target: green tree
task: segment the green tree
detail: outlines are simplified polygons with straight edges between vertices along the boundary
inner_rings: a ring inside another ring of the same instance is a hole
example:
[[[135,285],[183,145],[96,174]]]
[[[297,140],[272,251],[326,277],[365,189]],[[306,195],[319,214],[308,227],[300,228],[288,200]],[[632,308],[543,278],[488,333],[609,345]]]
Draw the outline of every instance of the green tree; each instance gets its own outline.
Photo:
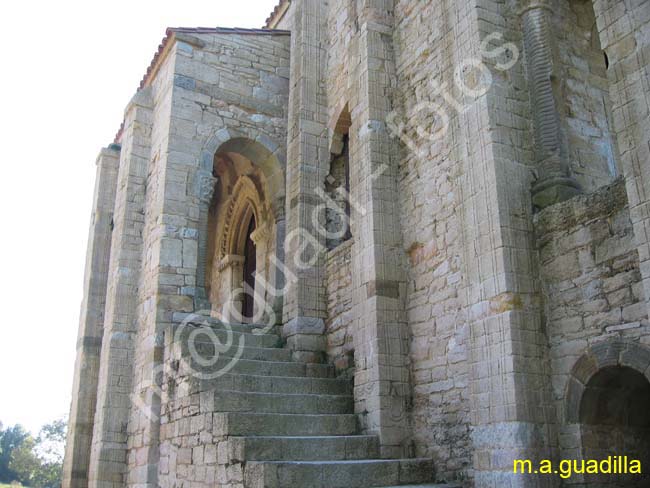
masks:
[[[28,486],[37,486],[35,483],[42,463],[35,451],[36,441],[29,435],[19,446],[12,451],[9,466],[12,471],[17,475],[15,479]]]
[[[0,482],[9,483],[17,479],[17,474],[10,468],[10,463],[13,451],[21,446],[23,443],[29,436],[28,432],[21,426],[17,425],[4,429],[1,422],[0,424]]]
[[[32,437],[19,426],[3,431],[0,425],[0,446],[3,446],[2,456],[7,455],[8,459],[6,479],[1,481],[19,481],[25,485],[35,488],[55,488],[61,486],[63,457],[66,431],[67,426],[65,420],[57,420],[42,427],[37,438]],[[8,448],[4,449],[5,444]]]
[[[44,425],[40,431],[37,439],[38,447],[38,451],[41,457],[51,462],[61,464],[63,463],[65,445],[67,429],[67,423],[65,419],[58,419],[49,424]]]
[[[37,439],[37,443],[35,451],[40,461],[40,466],[32,483],[33,487],[60,487],[62,480],[62,471],[67,428],[67,422],[63,419],[59,419],[43,426],[40,431]]]

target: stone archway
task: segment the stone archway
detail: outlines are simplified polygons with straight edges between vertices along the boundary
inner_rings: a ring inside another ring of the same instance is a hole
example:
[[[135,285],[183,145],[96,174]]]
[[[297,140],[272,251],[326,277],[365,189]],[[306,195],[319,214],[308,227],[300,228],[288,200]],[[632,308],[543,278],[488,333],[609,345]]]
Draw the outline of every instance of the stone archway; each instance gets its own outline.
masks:
[[[215,171],[218,179],[217,186],[210,208],[208,220],[208,250],[206,282],[207,293],[213,310],[226,320],[234,322],[241,322],[255,319],[259,322],[264,311],[267,297],[265,293],[271,256],[275,251],[275,242],[271,239],[275,234],[275,224],[266,193],[263,175],[248,160],[243,167],[239,164],[219,159]],[[251,252],[251,244],[255,253],[254,259],[246,254]],[[254,269],[249,267],[254,260]],[[255,276],[254,281],[250,281],[251,275]],[[250,227],[254,224],[254,232]]]
[[[212,155],[212,164],[208,178],[212,190],[204,201],[205,207],[201,209],[201,229],[199,233],[199,259],[197,277],[197,285],[203,289],[203,295],[210,301],[205,306],[221,318],[232,322],[277,320],[281,315],[282,298],[277,292],[282,277],[278,271],[278,264],[283,262],[284,225],[284,172],[278,157],[279,152],[272,152],[268,141],[264,143],[227,131],[227,135],[235,136],[223,142],[224,132],[220,131],[207,146],[203,159],[207,160],[207,153],[218,143]],[[246,262],[246,251],[251,252],[251,244],[255,254],[255,269],[247,271],[254,275],[254,281],[246,283],[245,267],[251,263],[251,257]],[[249,307],[249,298],[254,302],[252,317],[242,317],[243,307]],[[253,221],[255,226],[254,231],[249,228]]]
[[[643,468],[643,474],[613,474],[584,475],[582,486],[597,487],[635,487],[648,486],[650,479],[646,467],[650,465],[650,349],[638,344],[619,341],[611,341],[591,347],[578,361],[572,371],[567,391],[566,416],[569,431],[576,438],[574,457],[586,460],[601,460],[613,456],[628,456],[628,460],[639,459]]]

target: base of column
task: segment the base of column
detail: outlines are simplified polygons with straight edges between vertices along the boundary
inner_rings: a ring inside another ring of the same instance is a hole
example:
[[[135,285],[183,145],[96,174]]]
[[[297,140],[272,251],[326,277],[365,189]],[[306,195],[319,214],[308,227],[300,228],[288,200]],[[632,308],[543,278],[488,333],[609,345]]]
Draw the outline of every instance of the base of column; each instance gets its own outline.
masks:
[[[211,305],[207,296],[206,291],[204,287],[197,287],[195,292],[194,301],[194,307],[195,313],[206,311],[211,311]]]
[[[319,318],[307,317],[296,317],[287,322],[283,327],[283,337],[287,340],[287,345],[292,351],[293,360],[310,363],[324,363],[326,346],[325,329],[325,325],[323,320]]]
[[[542,209],[569,199],[581,193],[581,189],[578,183],[572,178],[564,176],[548,178],[536,181],[532,187],[532,199],[535,207]]]

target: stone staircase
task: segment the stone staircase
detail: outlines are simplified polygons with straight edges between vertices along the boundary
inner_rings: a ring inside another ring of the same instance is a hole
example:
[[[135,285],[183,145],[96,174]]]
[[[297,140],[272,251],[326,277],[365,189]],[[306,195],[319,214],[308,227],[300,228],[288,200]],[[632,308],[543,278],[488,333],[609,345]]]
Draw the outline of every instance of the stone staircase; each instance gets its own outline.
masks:
[[[194,373],[189,379],[201,393],[201,410],[213,411],[213,431],[227,439],[229,464],[241,463],[245,488],[316,487],[340,488],[401,486],[440,487],[444,485],[427,484],[435,478],[432,459],[380,459],[379,454],[379,440],[377,436],[359,434],[353,407],[352,386],[350,380],[336,379],[331,365],[293,362],[290,350],[283,348],[278,329],[261,335],[254,325],[232,325],[231,336],[222,325],[212,325],[210,329],[220,341],[233,344],[226,352],[222,351],[215,364],[206,365],[192,357],[185,341],[181,341],[184,367]],[[202,334],[193,341],[193,348],[201,358],[215,358],[215,342]],[[210,375],[227,366],[227,372],[216,377],[200,378],[195,373]]]

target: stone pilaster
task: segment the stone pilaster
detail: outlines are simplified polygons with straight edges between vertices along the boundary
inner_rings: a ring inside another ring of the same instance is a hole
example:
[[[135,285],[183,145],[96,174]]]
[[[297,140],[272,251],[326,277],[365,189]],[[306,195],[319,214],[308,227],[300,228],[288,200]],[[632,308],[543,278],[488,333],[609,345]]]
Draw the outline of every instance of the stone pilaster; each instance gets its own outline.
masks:
[[[225,255],[222,259],[218,267],[224,285],[222,289],[223,294],[220,300],[223,308],[219,311],[223,320],[230,323],[240,323],[241,319],[243,303],[243,295],[233,293],[242,287],[242,280],[245,257],[238,255]]]
[[[113,222],[113,215],[121,146],[114,144],[102,150],[96,161],[97,166],[93,207],[88,242],[84,283],[84,297],[82,303],[78,336],[71,409],[69,418],[63,478],[63,486],[67,488],[79,488],[88,486],[88,471],[96,401],[102,339],[104,327],[104,315]]]
[[[285,254],[286,222],[286,217],[284,201],[274,205],[275,233],[275,249],[274,262],[271,263],[269,280],[274,288],[271,298],[273,310],[276,316],[276,323],[281,325],[283,317],[284,291],[286,284],[286,277],[284,272]]]
[[[130,397],[133,375],[134,353],[134,342],[137,331],[137,299],[142,259],[142,235],[147,167],[150,157],[150,145],[152,114],[152,101],[149,89],[143,89],[136,94],[127,108],[126,112],[113,221],[114,225],[108,279],[104,326],[93,439],[90,456],[89,487],[115,488],[124,487],[127,467],[127,428],[131,403]]]
[[[494,76],[492,85],[484,94],[473,99],[459,115],[461,153],[466,165],[463,177],[463,229],[467,316],[470,332],[470,398],[475,485],[483,487],[520,486],[552,486],[556,481],[551,477],[513,475],[513,459],[553,459],[555,417],[551,399],[548,358],[548,340],[544,333],[540,303],[530,200],[531,171],[539,161],[539,157],[527,165],[525,147],[509,136],[518,126],[502,116],[510,98],[523,88],[523,66],[514,63],[506,76]],[[481,42],[494,33],[490,18],[507,26],[515,17],[497,0],[468,3],[464,13],[472,18],[471,29],[459,33],[456,42],[459,60],[481,57]],[[551,130],[545,155],[561,155],[559,126],[553,115],[544,121]],[[517,41],[521,32],[511,31],[508,36]],[[555,99],[546,99],[554,108]],[[551,77],[551,71],[547,71],[542,77]],[[537,33],[543,40],[548,33]],[[540,119],[533,125],[539,130]],[[529,129],[524,122],[520,128]]]
[[[531,100],[534,127],[535,145],[538,178],[534,183],[532,189],[534,206],[543,208],[558,202],[563,201],[579,193],[579,185],[570,175],[566,148],[563,147],[558,95],[555,91],[556,79],[552,28],[549,21],[550,7],[546,0],[524,0],[520,13],[524,37],[524,47],[527,66],[528,83]]]
[[[382,457],[398,457],[408,454],[410,435],[408,422],[410,398],[408,360],[408,327],[404,310],[405,279],[404,272],[406,259],[402,248],[396,183],[397,165],[396,148],[388,133],[385,120],[392,109],[391,82],[395,76],[395,66],[392,37],[394,1],[374,0],[367,1],[359,16],[359,46],[361,57],[359,101],[352,111],[350,181],[352,203],[358,211],[352,217],[353,224],[352,233],[357,236],[352,251],[354,339],[355,347],[355,394],[356,412],[366,412],[362,419],[363,431],[380,435]]]
[[[321,361],[325,347],[324,330],[324,318],[326,311],[324,283],[324,264],[325,238],[324,233],[313,217],[323,203],[316,192],[324,180],[329,159],[327,144],[327,113],[323,81],[326,64],[326,54],[323,41],[326,34],[326,4],[319,0],[304,0],[296,4],[294,27],[292,31],[291,58],[291,80],[288,121],[287,182],[287,210],[286,265],[294,278],[288,282],[284,300],[284,325],[283,333],[296,358],[312,361]]]

